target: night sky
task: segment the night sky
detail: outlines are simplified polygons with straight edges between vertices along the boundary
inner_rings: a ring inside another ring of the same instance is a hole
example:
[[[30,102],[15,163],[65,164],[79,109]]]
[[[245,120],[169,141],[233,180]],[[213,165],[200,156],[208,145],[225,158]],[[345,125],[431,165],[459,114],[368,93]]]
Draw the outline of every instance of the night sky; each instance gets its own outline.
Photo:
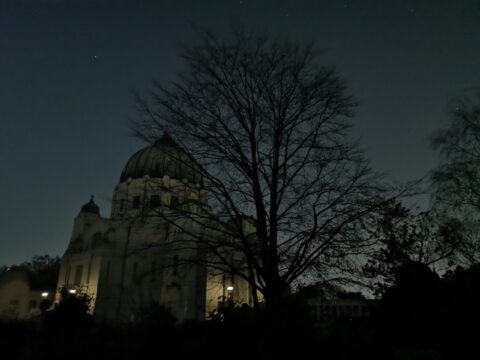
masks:
[[[0,264],[13,264],[25,261],[35,254],[62,255],[68,243],[74,218],[93,193],[103,216],[109,216],[111,195],[126,161],[142,144],[130,136],[127,123],[135,114],[131,90],[145,90],[153,79],[163,82],[172,80],[181,65],[178,56],[180,48],[196,42],[194,27],[208,27],[221,34],[241,24],[300,42],[315,41],[324,65],[334,65],[360,103],[355,120],[355,135],[361,138],[375,169],[387,173],[390,180],[405,181],[423,176],[437,164],[437,157],[429,147],[429,138],[434,131],[448,123],[446,108],[449,101],[466,90],[480,86],[480,1],[435,1],[239,1],[84,1],[0,0]]]

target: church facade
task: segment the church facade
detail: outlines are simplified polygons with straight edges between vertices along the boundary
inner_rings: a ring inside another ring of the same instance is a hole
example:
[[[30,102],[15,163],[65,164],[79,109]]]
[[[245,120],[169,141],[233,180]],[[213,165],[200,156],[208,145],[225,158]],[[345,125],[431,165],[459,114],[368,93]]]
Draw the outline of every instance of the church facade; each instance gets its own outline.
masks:
[[[245,281],[230,275],[216,272],[201,261],[201,256],[209,256],[201,249],[201,239],[213,234],[197,220],[196,214],[208,212],[207,193],[203,187],[201,171],[196,162],[168,136],[164,135],[152,145],[139,150],[127,161],[114,192],[110,217],[102,217],[93,197],[83,206],[74,221],[71,239],[61,262],[58,284],[57,302],[60,296],[60,289],[65,288],[72,293],[86,293],[93,298],[91,310],[95,318],[120,321],[134,320],[142,310],[154,304],[159,304],[169,308],[179,321],[188,320],[204,320],[225,298],[251,305],[250,287]]]

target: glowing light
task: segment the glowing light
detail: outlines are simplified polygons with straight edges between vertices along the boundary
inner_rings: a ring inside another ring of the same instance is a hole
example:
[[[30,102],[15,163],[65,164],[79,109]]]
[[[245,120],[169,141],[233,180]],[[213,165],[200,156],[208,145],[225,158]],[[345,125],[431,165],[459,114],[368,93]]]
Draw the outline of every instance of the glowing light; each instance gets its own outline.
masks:
[[[71,289],[70,288],[69,293],[74,294],[76,293],[76,290],[75,289]]]
[[[41,295],[43,298],[48,297],[48,294],[50,293],[46,292],[42,292]]]
[[[234,287],[232,286],[228,286],[227,289],[227,291],[233,291],[234,289]]]

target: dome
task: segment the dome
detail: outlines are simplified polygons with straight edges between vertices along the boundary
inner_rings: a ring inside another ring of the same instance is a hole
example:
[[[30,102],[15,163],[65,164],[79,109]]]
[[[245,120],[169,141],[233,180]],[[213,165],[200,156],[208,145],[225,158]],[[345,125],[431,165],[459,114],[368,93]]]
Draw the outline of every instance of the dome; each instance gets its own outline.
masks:
[[[90,201],[82,206],[81,211],[82,212],[93,213],[98,215],[100,214],[100,210],[98,206],[94,201],[94,197],[95,196],[91,195]]]
[[[184,150],[180,148],[168,134],[165,134],[152,145],[144,148],[135,153],[127,162],[120,176],[120,184],[130,178],[141,178],[147,175],[153,178],[160,178],[164,176],[180,180],[185,179],[194,184],[202,183],[202,177],[200,168],[196,162]]]

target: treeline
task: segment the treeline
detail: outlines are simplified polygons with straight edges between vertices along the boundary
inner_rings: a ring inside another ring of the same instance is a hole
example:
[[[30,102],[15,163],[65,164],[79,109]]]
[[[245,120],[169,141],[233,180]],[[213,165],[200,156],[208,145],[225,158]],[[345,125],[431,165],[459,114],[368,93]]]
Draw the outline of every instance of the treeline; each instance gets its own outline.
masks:
[[[318,331],[317,325],[312,322],[308,307],[295,297],[285,300],[273,319],[267,311],[254,311],[248,307],[226,308],[211,321],[177,323],[172,314],[164,307],[156,305],[140,313],[135,322],[119,324],[97,322],[87,313],[88,299],[66,294],[62,301],[51,311],[44,312],[41,316],[25,321],[6,320],[0,323],[4,359],[45,359],[65,357],[72,359],[96,359],[104,358],[127,359],[147,359],[202,358],[212,356],[226,356],[230,359],[272,359],[280,356],[347,359],[360,356],[372,359],[438,359],[479,358],[480,352],[476,341],[478,334],[474,327],[480,319],[480,266],[475,265],[467,269],[458,268],[441,278],[424,264],[410,262],[398,268],[394,283],[384,294],[372,311],[371,317],[360,319],[343,318],[331,324],[328,333]]]

